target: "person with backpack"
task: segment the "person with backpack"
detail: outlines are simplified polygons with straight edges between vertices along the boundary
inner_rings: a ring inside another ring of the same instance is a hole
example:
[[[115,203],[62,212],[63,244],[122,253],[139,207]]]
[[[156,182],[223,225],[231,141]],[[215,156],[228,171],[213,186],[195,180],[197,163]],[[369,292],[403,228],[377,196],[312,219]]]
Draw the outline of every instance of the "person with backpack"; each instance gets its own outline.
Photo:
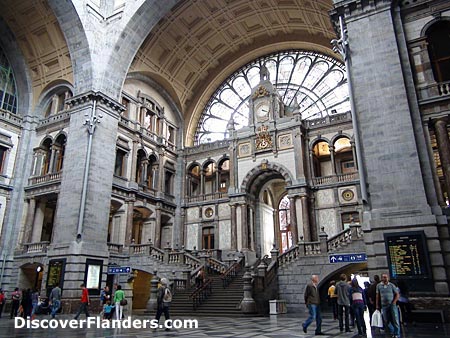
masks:
[[[158,322],[163,312],[166,320],[170,319],[170,315],[169,311],[170,307],[170,304],[172,300],[172,293],[169,287],[169,282],[167,278],[162,278],[160,282],[161,284],[157,291],[157,310],[155,318]],[[169,331],[169,327],[164,330]]]

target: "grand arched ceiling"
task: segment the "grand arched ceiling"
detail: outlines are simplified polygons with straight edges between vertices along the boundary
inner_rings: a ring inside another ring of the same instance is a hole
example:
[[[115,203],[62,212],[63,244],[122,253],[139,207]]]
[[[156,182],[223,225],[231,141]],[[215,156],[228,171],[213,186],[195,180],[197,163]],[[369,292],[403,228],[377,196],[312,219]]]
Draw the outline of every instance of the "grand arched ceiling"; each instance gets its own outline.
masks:
[[[9,0],[2,0],[0,4],[2,9],[1,16],[15,36],[18,45],[27,64],[32,84],[33,98],[33,104],[36,104],[40,94],[45,87],[54,80],[65,80],[73,84],[73,77],[71,60],[68,47],[56,17],[46,1],[44,0],[25,1]]]
[[[187,0],[182,2],[166,15],[152,31],[137,53],[130,70],[150,74],[173,95],[185,117],[186,145],[192,145],[194,133],[203,108],[214,91],[226,77],[241,66],[257,57],[277,50],[299,48],[319,51],[331,55],[330,40],[335,37],[328,13],[332,8],[332,1],[320,0],[213,0],[203,1]]]

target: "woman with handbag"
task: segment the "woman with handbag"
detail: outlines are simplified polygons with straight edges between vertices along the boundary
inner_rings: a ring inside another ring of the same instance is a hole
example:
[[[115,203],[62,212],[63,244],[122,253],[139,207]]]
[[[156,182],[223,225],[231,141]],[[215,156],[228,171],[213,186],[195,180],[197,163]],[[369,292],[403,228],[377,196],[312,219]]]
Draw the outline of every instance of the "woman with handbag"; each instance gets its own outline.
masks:
[[[117,320],[121,320],[122,318],[124,304],[125,306],[127,303],[125,298],[125,294],[121,287],[121,285],[117,285],[117,289],[114,294],[114,300],[116,311],[116,318]]]

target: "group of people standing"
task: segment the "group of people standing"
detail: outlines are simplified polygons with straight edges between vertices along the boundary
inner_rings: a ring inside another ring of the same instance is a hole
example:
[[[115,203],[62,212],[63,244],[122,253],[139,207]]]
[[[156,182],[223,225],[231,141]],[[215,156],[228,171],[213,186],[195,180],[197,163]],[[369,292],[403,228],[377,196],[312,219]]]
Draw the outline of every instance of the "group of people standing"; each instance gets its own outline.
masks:
[[[338,320],[340,332],[352,332],[351,328],[355,323],[358,330],[358,335],[362,336],[366,334],[367,330],[364,318],[364,312],[369,309],[370,319],[375,310],[381,310],[383,319],[385,332],[390,332],[393,338],[400,338],[400,329],[399,310],[397,304],[400,297],[399,288],[389,281],[389,274],[383,273],[381,279],[375,274],[373,283],[369,285],[364,289],[360,286],[356,278],[349,281],[347,275],[341,273],[339,282],[331,281],[328,289],[328,293],[327,297],[332,307],[334,320]],[[322,330],[322,318],[320,308],[320,296],[318,288],[319,280],[319,275],[313,275],[305,290],[304,297],[306,306],[308,307],[309,315],[306,321],[302,324],[303,332],[306,333],[308,327],[315,319],[316,325],[315,335],[323,335]]]

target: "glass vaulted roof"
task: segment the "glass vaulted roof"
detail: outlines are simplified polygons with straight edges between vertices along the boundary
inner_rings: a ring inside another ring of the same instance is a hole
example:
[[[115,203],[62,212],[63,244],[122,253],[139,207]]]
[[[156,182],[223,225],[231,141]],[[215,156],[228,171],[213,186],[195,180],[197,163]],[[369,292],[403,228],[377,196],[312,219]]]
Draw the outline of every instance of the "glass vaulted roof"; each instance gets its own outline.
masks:
[[[328,56],[313,52],[296,50],[280,52],[264,56],[253,61],[238,70],[222,83],[210,99],[204,110],[197,126],[196,143],[206,143],[226,138],[228,122],[233,119],[236,130],[248,125],[249,111],[249,100],[252,88],[256,87],[260,80],[260,68],[265,65],[269,70],[271,82],[275,85],[286,107],[295,107],[295,98],[299,106],[302,119],[314,119],[324,117],[328,115],[343,113],[350,110],[349,98],[344,66],[336,60]]]

